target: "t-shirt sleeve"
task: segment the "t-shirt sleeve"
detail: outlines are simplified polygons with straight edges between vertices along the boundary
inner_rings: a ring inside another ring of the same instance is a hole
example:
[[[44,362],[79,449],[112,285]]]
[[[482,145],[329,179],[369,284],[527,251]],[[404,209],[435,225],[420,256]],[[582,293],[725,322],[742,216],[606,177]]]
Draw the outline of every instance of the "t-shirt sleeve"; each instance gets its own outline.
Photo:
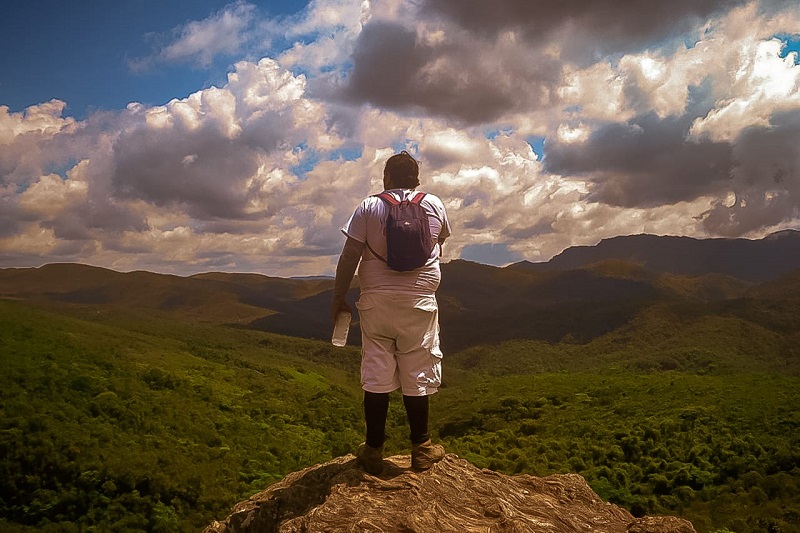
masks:
[[[438,237],[438,241],[442,242],[447,238],[451,236],[451,228],[443,202],[437,198],[438,202],[436,202],[435,207],[441,221],[441,228]]]
[[[439,232],[439,242],[442,242],[451,235],[450,222],[447,218],[447,213],[442,209],[442,228]]]
[[[367,223],[365,211],[365,202],[362,202],[356,209],[346,224],[340,229],[346,236],[354,239],[362,243],[365,243],[367,239]]]

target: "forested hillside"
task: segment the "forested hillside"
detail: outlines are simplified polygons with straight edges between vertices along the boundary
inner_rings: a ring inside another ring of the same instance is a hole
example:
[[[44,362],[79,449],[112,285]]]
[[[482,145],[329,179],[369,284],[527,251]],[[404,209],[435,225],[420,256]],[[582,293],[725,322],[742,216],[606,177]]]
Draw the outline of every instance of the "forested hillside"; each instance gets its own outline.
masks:
[[[84,309],[78,318],[52,313],[14,302],[0,302],[1,416],[0,440],[0,504],[5,532],[15,524],[32,526],[32,530],[77,531],[93,525],[113,531],[197,531],[244,495],[254,492],[294,470],[349,451],[360,438],[358,384],[351,379],[357,367],[357,352],[353,349],[335,351],[324,344],[235,329],[104,312],[90,313]]]
[[[136,531],[197,531],[213,519],[226,516],[230,506],[290,472],[352,451],[362,438],[357,348],[335,349],[326,343],[285,337],[238,327],[112,311],[85,305],[47,310],[21,301],[0,301],[1,356],[0,505],[3,531],[78,531],[90,528]],[[579,472],[601,496],[638,514],[672,514],[691,519],[698,531],[791,531],[800,513],[800,409],[797,330],[780,329],[797,319],[765,313],[778,325],[771,330],[734,316],[692,315],[679,305],[653,308],[619,330],[583,344],[519,340],[475,347],[446,356],[444,386],[432,403],[433,427],[446,448],[479,466],[503,472],[539,474]],[[404,415],[399,397],[394,397],[389,417],[387,453],[407,453]]]

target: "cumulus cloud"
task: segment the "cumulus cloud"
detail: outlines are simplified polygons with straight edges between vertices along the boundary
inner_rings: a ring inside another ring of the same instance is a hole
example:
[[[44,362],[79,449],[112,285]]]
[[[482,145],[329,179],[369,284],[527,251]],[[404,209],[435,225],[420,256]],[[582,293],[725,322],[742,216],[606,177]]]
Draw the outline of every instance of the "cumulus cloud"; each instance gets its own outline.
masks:
[[[155,64],[162,62],[170,63],[185,62],[207,67],[218,55],[231,55],[241,52],[244,44],[253,38],[253,25],[257,7],[240,0],[226,6],[221,10],[200,21],[190,21],[183,25],[175,28],[167,35],[151,35],[150,38],[158,43],[156,52],[151,56],[135,59],[128,64],[133,71],[145,70]]]
[[[0,244],[4,259],[37,252],[42,258],[59,259],[67,252],[92,256],[95,261],[119,267],[151,259],[167,269],[237,268],[258,268],[290,274],[293,268],[317,268],[319,273],[330,269],[331,257],[341,245],[338,229],[351,206],[338,200],[338,192],[366,176],[359,163],[320,163],[300,177],[297,166],[304,164],[304,152],[329,153],[345,144],[321,103],[305,97],[305,77],[294,75],[266,57],[257,63],[238,62],[224,87],[205,89],[162,106],[148,107],[135,103],[113,116],[92,119],[108,130],[95,132],[97,143],[80,146],[81,158],[62,174],[41,173],[47,165],[41,158],[31,167],[24,190],[4,189],[3,199],[15,224]],[[59,109],[53,109],[44,123],[38,109],[29,109],[27,114],[5,116],[20,132],[8,143],[8,154],[20,154],[29,142],[25,135],[34,132],[40,145],[59,132]],[[370,182],[366,178],[356,194],[366,194]],[[83,132],[100,126],[86,122],[80,126]],[[19,235],[26,235],[26,245],[21,249]],[[19,125],[30,115],[31,125]]]
[[[349,61],[356,38],[357,39],[370,6],[368,0],[312,0],[305,11],[298,15],[295,22],[284,31],[285,36],[295,40],[294,44],[280,55],[280,62],[288,67],[300,66],[305,69],[319,72],[327,68],[341,65]]]
[[[603,69],[608,62],[624,54],[652,50],[673,50],[687,40],[693,42],[701,37],[704,22],[714,14],[744,4],[744,0],[683,0],[678,2],[654,4],[626,0],[547,2],[508,0],[493,2],[452,0],[422,2],[417,16],[371,19],[359,36],[353,57],[354,67],[345,90],[349,96],[381,106],[440,114],[472,123],[502,120],[510,114],[558,106],[557,94],[572,70],[586,68]],[[642,80],[669,74],[664,67],[660,74],[658,60],[641,62]],[[624,89],[618,80],[606,77],[599,80],[601,87],[592,97],[605,100],[608,85],[612,92]],[[676,100],[685,89],[675,79],[673,84],[660,83],[662,99]],[[646,93],[658,80],[651,79],[638,89]],[[605,106],[614,111],[613,103]]]
[[[668,3],[638,2],[634,0],[605,0],[594,2],[571,0],[555,2],[520,0],[502,0],[491,2],[476,0],[427,0],[422,3],[422,14],[442,17],[469,31],[490,39],[509,31],[518,33],[536,49],[558,44],[565,60],[592,63],[610,54],[640,51],[662,45],[669,39],[693,33],[711,16],[744,4],[746,0],[678,0]]]
[[[692,127],[691,133],[693,137],[733,141],[741,130],[751,126],[768,126],[773,115],[800,107],[800,65],[796,62],[797,52],[793,52],[781,57],[781,52],[786,45],[774,37],[768,40],[752,43],[742,51],[744,56],[738,70],[731,74],[730,87],[730,94],[705,116],[697,118]]]
[[[430,113],[458,120],[462,123],[484,123],[500,119],[512,113],[546,106],[552,102],[551,89],[559,77],[560,67],[555,57],[543,53],[532,60],[527,50],[518,43],[514,34],[504,34],[488,43],[465,30],[455,28],[441,29],[434,25],[422,24],[412,27],[396,22],[377,19],[365,25],[356,43],[353,55],[354,66],[344,87],[344,98],[367,102],[380,107],[423,114]]]
[[[784,44],[773,36],[798,24],[796,9],[770,15],[762,15],[757,4],[753,3],[736,9],[707,25],[705,37],[690,48],[682,48],[671,55],[646,53],[624,55],[615,66],[609,64],[573,70],[561,94],[565,101],[581,107],[579,112],[564,117],[560,132],[551,141],[545,162],[548,171],[583,177],[590,183],[587,200],[630,208],[666,206],[713,197],[713,208],[696,217],[703,222],[702,229],[712,235],[740,236],[786,225],[797,219],[796,191],[797,169],[789,145],[799,142],[792,118],[798,109],[798,75],[800,71],[793,54],[781,54]],[[591,94],[604,85],[610,90],[605,108]],[[571,123],[580,118],[579,126]]]
[[[252,5],[237,1],[205,19],[178,27],[148,61],[190,61],[203,65],[219,54],[242,54],[221,86],[202,88],[157,107],[133,103],[125,109],[94,114],[81,121],[64,116],[65,102],[54,100],[14,113],[0,105],[0,266],[21,266],[52,261],[81,261],[126,270],[141,268],[180,274],[211,270],[255,271],[275,275],[331,274],[343,242],[339,229],[362,197],[380,191],[383,165],[391,154],[406,148],[420,159],[422,188],[443,198],[455,230],[445,249],[446,259],[500,249],[503,258],[546,260],[573,244],[593,244],[604,237],[641,232],[703,236],[759,236],[800,222],[800,163],[795,146],[800,143],[800,65],[784,44],[800,24],[795,5],[782,1],[682,0],[665,6],[629,1],[578,2],[477,1],[315,0],[296,16],[265,21]],[[260,60],[252,52],[265,44],[254,32],[265,28],[287,42]]]
[[[41,172],[45,166],[58,157],[53,152],[59,138],[76,132],[80,127],[73,118],[61,116],[67,104],[57,99],[49,102],[33,106],[20,113],[10,113],[8,106],[0,106],[0,186],[11,184],[25,188],[32,177]]]
[[[689,126],[684,119],[659,119],[655,114],[634,118],[626,123],[613,123],[599,127],[583,142],[554,142],[547,151],[546,167],[549,172],[583,177],[592,183],[591,193],[586,197],[592,201],[627,207],[665,205],[689,200],[708,194],[725,187],[729,178],[733,163],[731,146],[726,143],[717,143],[708,141],[692,142],[686,139]]]

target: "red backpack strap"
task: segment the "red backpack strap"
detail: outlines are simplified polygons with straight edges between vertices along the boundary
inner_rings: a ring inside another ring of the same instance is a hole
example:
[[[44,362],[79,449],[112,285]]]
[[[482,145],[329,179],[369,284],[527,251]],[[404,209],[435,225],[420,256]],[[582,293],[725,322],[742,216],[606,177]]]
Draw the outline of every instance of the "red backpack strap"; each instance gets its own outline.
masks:
[[[420,204],[426,195],[426,193],[422,192],[417,192],[415,196],[410,200],[411,203]]]
[[[381,193],[376,195],[374,195],[383,200],[391,205],[399,205],[400,203],[393,195],[386,191],[385,191]]]

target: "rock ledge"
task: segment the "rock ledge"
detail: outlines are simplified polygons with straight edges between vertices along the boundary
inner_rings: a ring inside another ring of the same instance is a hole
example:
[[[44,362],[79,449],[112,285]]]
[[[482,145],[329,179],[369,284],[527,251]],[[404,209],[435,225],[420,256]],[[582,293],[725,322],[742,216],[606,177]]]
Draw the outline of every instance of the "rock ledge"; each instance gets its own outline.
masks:
[[[235,505],[226,520],[214,522],[205,529],[205,533],[324,532],[382,532],[425,533],[450,531],[471,532],[533,532],[680,533],[696,533],[690,522],[676,517],[654,517],[634,518],[627,510],[601,500],[591,489],[582,476],[574,474],[554,475],[542,478],[527,475],[509,476],[475,466],[453,454],[449,454],[429,471],[419,473],[410,470],[410,455],[385,458],[385,471],[379,476],[369,475],[357,466],[352,454],[293,473],[247,500]]]

